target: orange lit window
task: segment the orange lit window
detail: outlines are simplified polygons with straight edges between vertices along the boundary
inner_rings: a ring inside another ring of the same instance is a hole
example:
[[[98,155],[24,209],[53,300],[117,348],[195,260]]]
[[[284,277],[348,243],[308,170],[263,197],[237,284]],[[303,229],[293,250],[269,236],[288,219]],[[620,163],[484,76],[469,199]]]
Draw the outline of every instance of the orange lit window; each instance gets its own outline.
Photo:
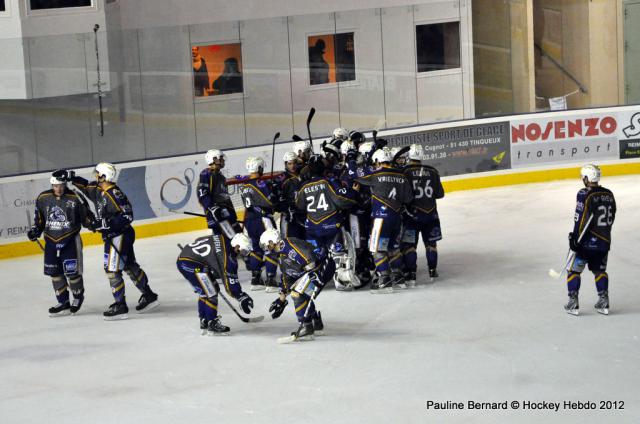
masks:
[[[332,83],[346,81],[351,81],[356,79],[355,66],[355,55],[354,32],[346,33],[309,36],[308,40],[310,85],[314,85]]]
[[[194,96],[201,97],[239,93],[243,93],[241,46],[240,42],[231,44],[199,45],[191,47],[192,64],[194,80]]]

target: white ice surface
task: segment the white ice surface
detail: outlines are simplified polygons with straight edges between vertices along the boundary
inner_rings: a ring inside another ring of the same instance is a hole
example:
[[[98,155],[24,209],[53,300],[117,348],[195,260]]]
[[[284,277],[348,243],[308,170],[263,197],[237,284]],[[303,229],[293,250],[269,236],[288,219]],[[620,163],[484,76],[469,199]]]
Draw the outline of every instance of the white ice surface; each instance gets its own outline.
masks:
[[[79,316],[50,319],[45,310],[55,302],[49,280],[42,275],[42,257],[0,261],[2,296],[0,302],[0,423],[332,423],[523,422],[640,423],[640,309],[638,287],[640,176],[605,178],[603,183],[615,192],[619,208],[609,260],[611,315],[605,318],[593,310],[596,297],[592,273],[583,274],[580,317],[567,316],[562,309],[566,296],[565,282],[548,278],[549,267],[559,269],[567,251],[566,233],[571,229],[575,195],[579,180],[453,193],[439,203],[444,239],[440,244],[440,277],[434,285],[426,284],[424,249],[420,249],[418,289],[375,297],[366,291],[347,293],[325,290],[317,300],[325,322],[326,336],[294,345],[277,345],[275,339],[297,328],[291,303],[281,318],[250,325],[241,322],[220,301],[223,321],[233,329],[230,337],[203,337],[199,334],[195,296],[176,270],[177,243],[188,243],[203,232],[137,240],[136,253],[162,303],[158,310],[138,316],[133,309],[139,294],[127,279],[130,320],[105,323],[100,314],[112,300],[98,246],[85,249],[86,302]],[[427,411],[426,401],[507,401],[624,400],[623,411]],[[256,312],[264,315],[276,294],[249,292],[255,301]],[[248,272],[241,272],[241,282],[248,285]]]

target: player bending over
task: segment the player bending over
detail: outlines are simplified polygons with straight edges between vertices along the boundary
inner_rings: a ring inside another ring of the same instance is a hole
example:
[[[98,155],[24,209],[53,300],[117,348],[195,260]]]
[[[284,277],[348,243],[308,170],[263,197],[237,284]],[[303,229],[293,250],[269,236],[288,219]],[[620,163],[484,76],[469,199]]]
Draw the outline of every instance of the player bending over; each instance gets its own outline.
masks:
[[[190,283],[198,297],[198,310],[202,335],[222,335],[229,332],[230,328],[219,321],[221,317],[218,313],[218,296],[219,288],[217,280],[222,282],[227,293],[239,302],[240,306],[245,313],[249,314],[253,306],[253,300],[249,295],[243,292],[237,276],[238,264],[238,255],[247,256],[251,250],[251,243],[246,235],[240,233],[235,235],[231,241],[225,240],[225,235],[217,234],[199,238],[184,247],[177,258],[177,268],[184,277]],[[227,249],[228,245],[232,246],[232,250]]]
[[[294,340],[305,339],[312,339],[315,332],[318,336],[324,328],[320,313],[315,308],[314,303],[310,300],[316,298],[326,283],[333,277],[335,270],[335,264],[330,257],[323,261],[315,252],[314,246],[307,242],[296,238],[281,238],[277,230],[267,230],[260,236],[260,242],[264,251],[276,252],[282,275],[282,284],[279,296],[271,305],[269,312],[272,312],[272,318],[276,319],[281,315],[288,303],[286,297],[290,293],[294,304],[296,317],[301,325],[300,334],[292,333]]]

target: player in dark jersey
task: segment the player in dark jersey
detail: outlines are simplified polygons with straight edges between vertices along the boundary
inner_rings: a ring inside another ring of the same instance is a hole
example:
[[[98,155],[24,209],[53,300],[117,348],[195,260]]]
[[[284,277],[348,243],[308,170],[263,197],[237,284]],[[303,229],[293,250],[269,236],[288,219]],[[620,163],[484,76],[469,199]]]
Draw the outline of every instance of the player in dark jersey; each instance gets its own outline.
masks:
[[[226,178],[221,172],[225,165],[225,157],[224,153],[216,149],[211,149],[205,155],[205,160],[209,166],[200,173],[197,189],[199,202],[203,208],[207,219],[207,224],[214,234],[223,234],[226,236],[225,240],[230,240],[236,233],[241,232],[237,219],[236,212],[227,189]]]
[[[295,206],[296,195],[301,183],[297,158],[295,152],[286,152],[283,158],[285,166],[285,171],[280,181],[279,196],[279,207],[281,214],[280,225],[280,229],[282,237],[293,237],[301,239],[305,239],[304,228],[304,224],[305,214],[298,210]]]
[[[67,180],[62,178],[63,172],[54,172],[50,179],[51,189],[40,193],[36,201],[33,226],[26,234],[31,241],[36,241],[44,231],[45,244],[44,251],[44,274],[51,277],[54,291],[58,304],[48,309],[51,317],[78,313],[84,300],[82,241],[79,234],[82,226],[89,228],[94,228],[93,214],[85,208],[83,204],[76,194],[66,186]],[[73,298],[70,302],[69,290],[73,294]]]
[[[371,288],[371,293],[389,293],[393,291],[393,285],[402,282],[402,257],[399,247],[402,216],[402,210],[414,199],[410,183],[403,173],[399,170],[391,167],[392,158],[389,148],[377,149],[372,156],[372,160],[377,168],[372,174],[355,179],[362,185],[369,187],[371,194],[371,205],[372,227],[369,245],[369,249],[373,254],[378,278]]]
[[[245,207],[244,225],[253,247],[249,261],[249,268],[252,273],[251,290],[260,290],[266,288],[266,292],[277,292],[278,289],[276,279],[277,263],[275,259],[262,251],[259,242],[261,234],[267,229],[272,229],[276,227],[273,215],[278,194],[274,192],[272,183],[261,179],[264,171],[264,159],[257,157],[249,157],[246,161],[246,168],[249,173],[248,177],[244,179],[240,189],[241,196]],[[261,279],[263,265],[266,269],[266,283]]]
[[[596,311],[607,316],[609,312],[609,301],[608,290],[609,280],[606,270],[608,253],[611,245],[611,231],[616,212],[616,204],[613,192],[599,185],[601,174],[600,168],[595,165],[590,164],[582,167],[581,174],[585,188],[578,191],[573,231],[569,235],[570,249],[575,253],[575,257],[569,264],[567,270],[567,284],[569,300],[565,307],[566,312],[573,315],[578,315],[579,309],[578,295],[581,283],[581,274],[587,264],[594,274],[596,287],[599,298],[595,305]]]
[[[111,163],[100,163],[95,167],[94,174],[96,181],[91,183],[85,179],[77,176],[71,170],[66,177],[90,200],[94,203],[97,219],[100,223],[99,230],[104,241],[104,269],[109,280],[115,302],[103,313],[105,320],[127,319],[128,310],[125,295],[125,287],[122,272],[126,272],[129,277],[142,294],[136,307],[138,313],[146,312],[158,306],[158,296],[150,288],[147,275],[137,262],[134,250],[135,232],[131,225],[134,219],[132,207],[127,197],[115,183],[116,169]]]
[[[406,283],[412,288],[416,283],[417,257],[416,250],[420,234],[425,245],[429,274],[432,280],[438,276],[437,269],[438,254],[437,249],[437,241],[442,239],[440,223],[437,209],[436,200],[444,197],[444,191],[438,171],[433,167],[421,164],[424,154],[422,146],[414,143],[410,148],[408,154],[409,161],[403,172],[413,186],[414,199],[408,207],[404,222],[404,232],[402,238],[401,245]]]
[[[355,192],[350,188],[337,185],[338,181],[324,176],[325,165],[323,159],[320,155],[313,155],[309,162],[311,179],[302,184],[297,194],[296,205],[299,210],[306,212],[305,231],[308,242],[320,249],[320,253],[323,259],[330,253],[336,262],[341,264],[351,260],[346,257],[347,250],[342,239],[342,228],[344,224],[344,217],[343,210],[347,210],[355,205]],[[335,287],[340,288],[340,282]]]
[[[282,276],[282,284],[279,296],[271,305],[269,311],[274,319],[280,316],[289,302],[285,299],[289,293],[293,301],[298,322],[303,326],[297,339],[313,338],[313,334],[320,335],[324,328],[320,313],[309,300],[316,297],[328,281],[332,278],[335,271],[335,264],[331,258],[324,260],[317,255],[317,249],[306,241],[291,237],[282,238],[276,230],[267,230],[261,235],[260,242],[265,251],[276,252]]]
[[[222,324],[218,312],[218,281],[222,282],[227,293],[238,301],[243,311],[249,315],[253,306],[253,301],[250,296],[243,291],[238,279],[238,255],[247,255],[251,249],[251,243],[246,235],[238,233],[231,241],[227,241],[222,233],[199,238],[182,249],[177,260],[177,268],[198,295],[198,310],[201,330],[203,335],[221,335],[229,332],[230,328]],[[227,250],[227,246],[231,246],[231,250]]]

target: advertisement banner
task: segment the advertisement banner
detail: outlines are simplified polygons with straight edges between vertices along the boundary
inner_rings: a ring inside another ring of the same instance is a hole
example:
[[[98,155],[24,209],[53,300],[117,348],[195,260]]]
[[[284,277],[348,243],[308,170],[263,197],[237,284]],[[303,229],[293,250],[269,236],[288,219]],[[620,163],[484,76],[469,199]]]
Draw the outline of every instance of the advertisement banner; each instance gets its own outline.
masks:
[[[395,135],[385,136],[391,147],[402,147],[414,144],[422,144],[426,154],[426,163],[438,169],[441,176],[448,176],[471,173],[510,169],[510,158],[508,122],[494,122],[483,124],[471,125],[449,128],[434,129]]]
[[[513,168],[517,168],[580,161],[585,162],[604,159],[617,159],[619,154],[618,135],[618,122],[617,113],[613,111],[593,112],[579,112],[563,114],[547,117],[530,116],[522,119],[515,119],[511,121],[511,162]]]
[[[625,159],[640,158],[640,112],[636,111],[628,111],[619,113],[619,118],[620,128],[618,133],[619,143],[619,159]]]
[[[203,212],[198,202],[196,191],[200,172],[206,167],[203,154],[153,161],[146,164],[116,164],[118,185],[127,196],[133,207],[135,222],[162,217],[185,217],[181,211]],[[33,215],[37,196],[42,192],[51,188],[49,181],[50,175],[46,174],[33,179],[5,182],[0,185],[0,214],[2,218],[0,225],[0,243],[5,243],[25,240],[29,225],[29,220],[33,221]],[[270,172],[271,160],[271,145],[225,151],[227,158],[223,174],[229,179],[235,176],[246,174],[245,161],[250,156],[262,157],[266,164],[266,172]],[[291,147],[290,142],[276,145],[275,153],[274,170],[279,171],[283,169],[282,155]],[[242,207],[238,185],[230,185],[228,189],[235,206],[239,211]],[[78,175],[92,181],[93,177],[91,168],[77,170]]]

